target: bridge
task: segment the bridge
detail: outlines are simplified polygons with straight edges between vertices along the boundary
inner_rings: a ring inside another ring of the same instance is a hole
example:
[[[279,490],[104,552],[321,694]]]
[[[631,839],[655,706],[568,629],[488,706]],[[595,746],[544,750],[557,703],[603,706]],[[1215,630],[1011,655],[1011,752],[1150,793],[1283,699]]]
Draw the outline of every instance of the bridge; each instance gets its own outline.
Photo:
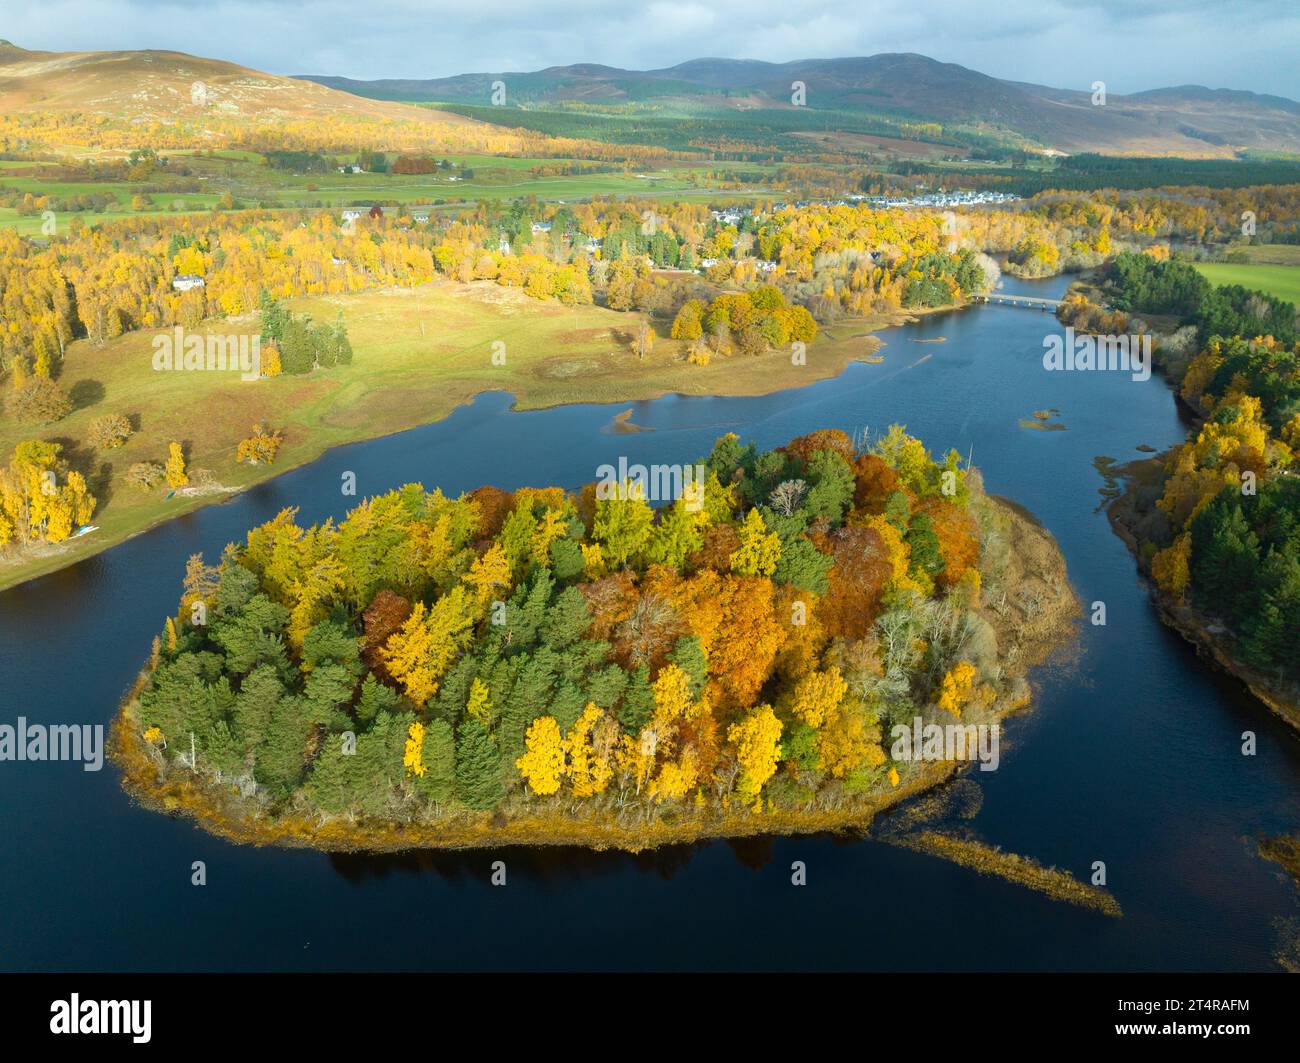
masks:
[[[990,303],[1000,305],[1016,306],[1048,312],[1054,312],[1062,305],[1062,301],[1044,298],[1004,294],[994,292],[971,296],[971,303]]]

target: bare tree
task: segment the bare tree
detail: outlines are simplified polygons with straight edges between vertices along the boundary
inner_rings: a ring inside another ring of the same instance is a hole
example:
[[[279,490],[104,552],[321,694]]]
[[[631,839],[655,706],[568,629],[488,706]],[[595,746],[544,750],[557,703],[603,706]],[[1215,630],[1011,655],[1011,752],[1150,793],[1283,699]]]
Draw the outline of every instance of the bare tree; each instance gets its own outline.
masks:
[[[773,510],[782,515],[788,517],[792,516],[808,490],[808,486],[805,481],[797,479],[784,481],[777,486],[769,495],[769,502]]]

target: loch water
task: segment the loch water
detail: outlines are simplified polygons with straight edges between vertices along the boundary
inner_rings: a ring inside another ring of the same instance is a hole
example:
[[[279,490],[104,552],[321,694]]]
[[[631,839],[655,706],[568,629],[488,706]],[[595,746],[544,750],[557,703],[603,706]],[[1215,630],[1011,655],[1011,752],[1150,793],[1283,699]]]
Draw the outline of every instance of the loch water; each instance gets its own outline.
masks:
[[[984,305],[885,331],[882,364],[855,363],[834,378],[759,398],[664,397],[650,402],[515,412],[509,395],[488,392],[437,424],[337,450],[228,501],[179,518],[76,565],[0,594],[0,723],[108,723],[178,595],[186,558],[197,551],[214,562],[224,545],[286,506],[299,506],[301,523],[341,517],[355,500],[340,494],[343,473],[355,472],[360,496],[416,481],[454,493],[481,485],[581,485],[603,464],[693,462],[725,431],[766,448],[817,428],[881,431],[899,421],[938,453],[954,447],[982,469],[987,489],[1023,504],[1058,538],[1081,600],[1106,602],[1107,625],[1083,624],[1071,659],[1034,671],[1035,708],[1007,725],[999,770],[966,776],[983,793],[979,812],[965,825],[987,842],[1088,878],[1099,860],[1125,916],[1116,920],[879,840],[825,836],[706,842],[639,855],[536,849],[367,857],[236,846],[130,802],[111,763],[95,774],[76,764],[0,763],[0,970],[843,969],[918,970],[1273,970],[1281,935],[1298,933],[1300,891],[1255,850],[1261,836],[1300,829],[1300,741],[1231,679],[1212,670],[1156,617],[1129,554],[1101,512],[1096,456],[1130,460],[1144,444],[1164,451],[1187,432],[1165,382],[1110,372],[1045,372],[1043,337],[1059,327],[1048,313]],[[1006,281],[1006,290],[1059,298],[1065,281]],[[1029,431],[1020,422],[1054,408],[1064,431]],[[631,404],[638,434],[612,432],[613,415]],[[504,858],[508,885],[491,886],[488,866]],[[790,885],[794,860],[807,864],[807,886]],[[206,862],[207,886],[191,886],[191,864]],[[1242,732],[1257,733],[1258,755],[1242,756]]]

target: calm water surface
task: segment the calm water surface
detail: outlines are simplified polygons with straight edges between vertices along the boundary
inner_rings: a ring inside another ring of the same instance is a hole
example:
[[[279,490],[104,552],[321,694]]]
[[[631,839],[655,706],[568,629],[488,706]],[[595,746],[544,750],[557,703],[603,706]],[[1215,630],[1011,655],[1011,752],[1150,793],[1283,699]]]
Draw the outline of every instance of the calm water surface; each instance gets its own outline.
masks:
[[[621,437],[608,431],[616,406],[580,406],[515,414],[508,396],[489,393],[438,424],[333,451],[306,468],[164,526],[73,567],[0,594],[0,722],[108,722],[177,596],[186,558],[199,550],[214,562],[223,545],[286,506],[298,506],[303,523],[346,513],[339,478],[352,470],[363,496],[416,480],[454,493],[481,485],[581,485],[601,463],[694,461],[726,430],[767,448],[819,427],[879,430],[900,421],[938,452],[954,446],[982,468],[988,490],[1017,499],[1058,538],[1082,600],[1107,602],[1108,626],[1082,630],[1078,664],[1036,672],[1037,708],[1011,725],[998,772],[972,774],[984,797],[972,827],[986,841],[1087,877],[1101,859],[1126,916],[1114,921],[941,861],[872,841],[824,837],[705,843],[637,857],[564,850],[368,858],[237,847],[129,803],[111,766],[96,774],[74,765],[0,764],[0,969],[255,970],[690,968],[1065,969],[1275,969],[1276,921],[1300,917],[1295,888],[1254,852],[1258,837],[1300,826],[1300,742],[1229,680],[1208,670],[1154,615],[1127,552],[1098,510],[1096,455],[1130,460],[1142,443],[1164,450],[1186,433],[1165,384],[1108,373],[1046,373],[1039,362],[1050,316],[1014,308],[979,307],[886,332],[883,365],[855,364],[835,379],[760,398],[667,398],[634,404],[633,421],[655,431]],[[1018,422],[1042,408],[1058,408],[1065,432],[1026,431]],[[1056,296],[1065,282],[1007,282],[1007,289]],[[489,887],[488,864],[507,859],[509,886]],[[794,859],[808,864],[808,887],[788,885]],[[1241,732],[1259,734],[1258,756],[1240,755]],[[208,886],[190,886],[192,861],[207,862]]]

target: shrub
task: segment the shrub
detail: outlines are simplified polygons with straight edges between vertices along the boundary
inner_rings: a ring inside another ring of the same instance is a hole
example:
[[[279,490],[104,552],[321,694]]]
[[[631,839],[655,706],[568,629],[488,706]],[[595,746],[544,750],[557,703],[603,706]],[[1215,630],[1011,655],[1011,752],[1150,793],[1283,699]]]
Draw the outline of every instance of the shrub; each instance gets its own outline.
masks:
[[[45,377],[35,376],[13,393],[9,401],[9,411],[16,419],[29,423],[50,423],[60,420],[70,412],[73,404],[69,395],[53,381]]]
[[[89,426],[87,439],[90,445],[99,449],[112,449],[122,446],[132,434],[133,430],[129,418],[120,414],[106,414],[94,419]]]
[[[269,432],[263,424],[253,425],[253,435],[241,441],[237,451],[237,462],[253,464],[272,464],[283,440],[281,431]]]
[[[126,472],[126,479],[129,484],[143,490],[150,490],[156,488],[163,480],[165,472],[163,466],[155,462],[146,462],[134,463]]]

